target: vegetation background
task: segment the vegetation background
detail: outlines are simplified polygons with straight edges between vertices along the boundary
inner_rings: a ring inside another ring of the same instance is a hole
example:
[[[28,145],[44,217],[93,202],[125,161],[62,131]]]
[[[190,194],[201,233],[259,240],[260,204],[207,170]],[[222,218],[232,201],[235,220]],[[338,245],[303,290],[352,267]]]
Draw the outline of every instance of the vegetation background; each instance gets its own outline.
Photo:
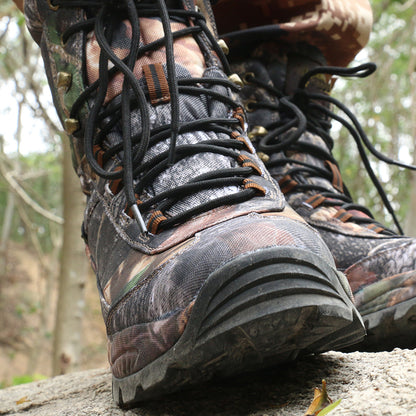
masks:
[[[54,112],[38,49],[26,31],[23,17],[11,0],[1,0],[0,9],[0,184],[0,388],[56,374],[106,365],[106,342],[94,277],[86,263],[80,233],[83,199],[76,176],[72,171],[67,141]],[[408,163],[416,164],[416,0],[373,0],[374,30],[369,44],[352,65],[369,61],[377,63],[378,71],[368,79],[338,80],[333,94],[355,113],[374,146],[389,157]],[[391,218],[385,209],[360,160],[354,141],[347,132],[334,123],[335,154],[339,161],[345,182],[356,201],[370,208],[376,218],[394,228]],[[416,237],[416,173],[387,165],[370,156],[371,164],[382,184],[406,233]]]

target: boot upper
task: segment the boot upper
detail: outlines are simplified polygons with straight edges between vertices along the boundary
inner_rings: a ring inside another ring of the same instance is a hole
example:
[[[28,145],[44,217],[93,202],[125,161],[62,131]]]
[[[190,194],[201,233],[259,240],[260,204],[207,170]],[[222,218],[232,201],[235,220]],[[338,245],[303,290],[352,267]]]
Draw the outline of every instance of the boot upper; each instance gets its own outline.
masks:
[[[334,142],[330,135],[331,119],[325,109],[330,109],[330,104],[321,98],[329,95],[333,85],[332,78],[323,72],[319,72],[319,68],[325,68],[325,61],[319,50],[304,44],[289,45],[276,41],[262,43],[247,57],[238,52],[232,61],[232,67],[246,82],[241,94],[242,99],[248,109],[249,135],[252,139],[258,153],[273,177],[279,184],[289,204],[311,225],[318,230],[330,249],[338,268],[346,273],[360,311],[365,303],[365,313],[379,310],[412,298],[416,295],[415,280],[416,263],[415,256],[416,240],[397,234],[375,220],[367,208],[354,203],[342,179],[337,162],[332,153]],[[309,77],[305,86],[300,86],[303,77],[310,71],[317,69],[314,75]]]

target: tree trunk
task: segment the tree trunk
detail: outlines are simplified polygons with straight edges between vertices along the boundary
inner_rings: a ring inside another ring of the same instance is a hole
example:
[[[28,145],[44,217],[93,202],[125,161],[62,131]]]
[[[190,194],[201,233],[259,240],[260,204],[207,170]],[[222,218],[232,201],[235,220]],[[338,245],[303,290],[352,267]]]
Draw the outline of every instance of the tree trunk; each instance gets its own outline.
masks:
[[[15,195],[12,190],[8,192],[7,199],[7,203],[3,220],[3,224],[1,237],[0,248],[0,276],[3,276],[7,275],[7,250],[12,223],[14,214],[15,206]]]
[[[7,275],[7,249],[15,210],[16,196],[14,191],[10,186],[7,198],[7,203],[4,216],[0,244],[0,274]],[[23,103],[21,100],[18,104],[17,124],[16,135],[16,158],[14,162],[14,170],[19,173],[20,167],[20,147],[22,131],[22,113]],[[1,138],[1,156],[4,156],[3,142],[3,138]]]
[[[87,274],[87,263],[82,242],[80,238],[84,200],[78,180],[72,169],[71,152],[67,138],[63,136],[63,192],[64,232],[60,269],[58,301],[55,328],[53,367],[53,373],[57,375],[73,371],[79,368],[82,345],[82,324],[85,302],[84,296],[85,282]]]
[[[416,203],[416,173],[411,171],[409,183],[410,193],[409,206],[408,213],[406,217],[405,226],[405,235],[412,237],[416,237],[416,217],[415,213]]]
[[[413,164],[416,164],[416,107],[415,109],[416,101],[416,76],[415,72],[416,58],[416,48],[412,46],[409,57],[408,73],[410,84],[410,89],[409,93],[411,101],[410,110],[410,123],[411,121],[410,131],[413,138]],[[415,213],[416,205],[416,174],[412,171],[409,176],[410,198],[408,211],[405,222],[405,234],[412,237],[416,237],[416,217]],[[414,31],[416,27],[416,17],[413,15],[411,27]]]

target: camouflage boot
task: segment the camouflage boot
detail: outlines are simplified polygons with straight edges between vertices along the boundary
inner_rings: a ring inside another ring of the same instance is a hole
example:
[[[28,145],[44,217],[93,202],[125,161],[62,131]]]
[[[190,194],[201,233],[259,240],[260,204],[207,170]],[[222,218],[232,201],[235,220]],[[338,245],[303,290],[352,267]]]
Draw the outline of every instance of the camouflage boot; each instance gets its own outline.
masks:
[[[311,225],[318,230],[332,252],[338,269],[346,274],[355,298],[355,303],[366,325],[368,336],[360,348],[374,350],[416,346],[416,240],[397,235],[375,220],[367,209],[354,203],[342,180],[338,165],[331,152],[334,142],[330,135],[331,119],[342,120],[330,110],[330,104],[336,105],[353,118],[353,123],[344,123],[358,143],[367,138],[353,115],[343,106],[329,95],[332,85],[332,75],[365,77],[375,70],[375,65],[369,64],[353,69],[326,67],[324,58],[318,49],[307,45],[286,45],[282,42],[258,44],[248,58],[243,51],[231,60],[233,70],[239,74],[246,84],[242,91],[241,96],[248,112],[249,135],[272,176],[279,184],[289,204]],[[367,160],[364,151],[360,150],[363,160],[388,206],[392,210]],[[236,52],[243,32],[232,37]],[[382,158],[374,149],[369,149]]]
[[[260,161],[246,135],[246,117],[236,97],[238,79],[231,75],[223,52],[217,41],[209,1],[182,1],[82,0],[26,0],[26,15],[30,31],[41,47],[48,77],[57,110],[73,146],[74,164],[88,198],[83,229],[88,252],[96,274],[108,339],[108,354],[113,376],[113,394],[117,403],[125,406],[217,376],[226,376],[294,359],[301,354],[343,347],[361,340],[364,335],[362,321],[352,302],[347,281],[335,268],[331,254],[317,233],[287,206],[283,195]]]

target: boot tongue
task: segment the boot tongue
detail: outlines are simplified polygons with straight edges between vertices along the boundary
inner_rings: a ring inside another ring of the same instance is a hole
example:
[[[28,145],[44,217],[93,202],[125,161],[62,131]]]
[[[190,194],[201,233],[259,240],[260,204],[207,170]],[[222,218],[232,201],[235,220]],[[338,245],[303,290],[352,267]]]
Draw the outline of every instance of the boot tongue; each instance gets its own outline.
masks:
[[[191,35],[176,40],[174,48],[175,61],[183,67],[187,69],[192,76],[197,77],[201,77],[206,67],[205,60],[196,42]],[[99,77],[99,58],[101,49],[96,39],[95,33],[91,32],[88,36],[86,51],[86,62],[87,76],[89,84],[94,83]],[[129,21],[123,21],[115,31],[113,46],[113,50],[119,59],[123,59],[128,55],[130,48],[132,30]],[[140,18],[141,36],[141,44],[146,45],[159,39],[164,37],[164,32],[162,24],[159,19],[151,18]],[[166,64],[166,58],[164,50],[155,50],[138,59],[134,68],[134,74],[139,79],[143,77],[143,67],[150,64]],[[121,93],[124,77],[121,73],[112,78],[109,85],[106,99],[106,103]],[[171,22],[172,33],[173,32],[186,28],[184,24],[177,22]]]
[[[250,59],[243,58],[244,73],[252,71],[264,82],[272,83],[274,87],[288,96],[293,96],[298,90],[300,81],[307,72],[315,68],[326,65],[326,62],[321,52],[316,48],[306,44],[286,45],[281,42],[269,42],[262,42],[252,53]],[[299,139],[295,149],[290,149],[270,155],[270,161],[279,160],[283,157],[323,169],[329,169],[324,159],[315,156],[307,150],[303,151],[299,149],[303,144],[305,148],[312,146],[320,149],[325,153],[330,154],[330,149],[327,143],[319,136],[306,131]],[[248,113],[249,125],[253,126],[262,125],[267,128],[269,123],[276,120],[276,112],[264,108],[253,113]],[[330,92],[330,81],[325,75],[317,74],[310,78],[305,88],[308,92],[326,94]],[[322,186],[332,192],[336,191],[331,182],[326,179],[318,177],[304,176],[295,179],[299,182]],[[274,102],[264,90],[259,90],[255,88],[251,91],[248,85],[247,90],[248,98],[253,97],[260,100]],[[270,172],[278,180],[285,176],[287,170],[299,165],[291,164],[284,167],[270,168]],[[320,101],[319,104],[328,105]]]
[[[279,51],[280,58],[273,57],[274,64],[272,63],[268,65],[269,73],[275,87],[283,91],[285,95],[292,97],[297,93],[301,79],[312,69],[326,65],[325,59],[320,51],[314,47],[306,44],[298,44],[285,47],[281,47]],[[305,149],[313,147],[320,149],[329,156],[331,151],[330,146],[319,136],[306,131],[299,139],[296,145],[296,149],[288,149],[284,152],[286,157],[298,162],[323,169],[328,169],[328,165],[326,161],[306,150],[303,152],[299,149],[304,145]],[[329,80],[325,74],[317,74],[310,77],[305,87],[306,92],[328,95],[331,89]],[[295,179],[298,181],[315,185],[325,188],[332,192],[336,191],[332,183],[326,179],[319,177],[303,177]],[[282,154],[271,155],[271,160],[281,158]],[[284,71],[281,70],[283,56],[285,60]],[[317,102],[322,105],[328,106],[327,102],[321,101]],[[317,114],[316,117],[324,117],[323,114]],[[284,172],[280,172],[278,176],[284,176]],[[303,103],[298,105],[304,112],[302,108]],[[307,100],[304,105],[308,105]],[[283,171],[288,170],[284,167]]]

